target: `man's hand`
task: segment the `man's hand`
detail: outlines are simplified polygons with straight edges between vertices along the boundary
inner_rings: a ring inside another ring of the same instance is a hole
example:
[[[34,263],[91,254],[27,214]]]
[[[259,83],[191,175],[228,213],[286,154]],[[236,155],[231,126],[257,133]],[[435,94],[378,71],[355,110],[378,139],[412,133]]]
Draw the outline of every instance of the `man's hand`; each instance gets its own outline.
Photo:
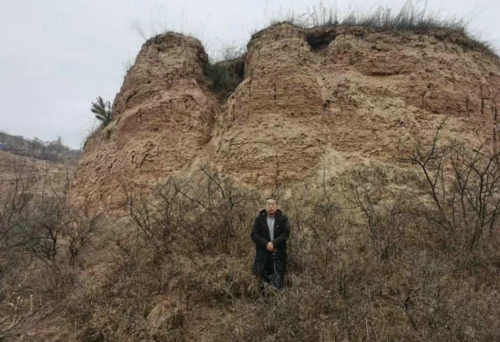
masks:
[[[268,251],[272,252],[274,251],[274,247],[272,242],[268,242],[266,247]]]

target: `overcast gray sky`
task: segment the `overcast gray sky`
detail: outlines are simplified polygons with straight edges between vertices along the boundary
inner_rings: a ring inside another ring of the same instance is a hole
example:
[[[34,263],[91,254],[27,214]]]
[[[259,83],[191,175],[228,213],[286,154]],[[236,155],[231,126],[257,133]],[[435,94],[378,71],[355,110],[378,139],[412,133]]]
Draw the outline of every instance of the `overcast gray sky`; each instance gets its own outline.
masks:
[[[90,104],[98,95],[111,101],[119,90],[127,67],[133,62],[145,36],[150,36],[168,29],[194,35],[202,41],[208,54],[213,58],[225,47],[244,46],[253,32],[268,25],[272,19],[286,18],[291,13],[298,15],[319,8],[320,1],[292,0],[212,0],[208,1],[180,0],[2,0],[0,4],[0,45],[2,49],[0,56],[0,131],[31,138],[37,137],[46,141],[62,137],[63,143],[73,148],[80,148],[84,139],[98,123],[90,111]],[[500,52],[500,0],[427,0],[427,7],[429,11],[445,18],[453,17],[462,18],[467,22],[470,32],[492,44]],[[323,0],[321,5],[337,9],[340,14],[356,10],[367,12],[381,6],[393,8],[396,13],[403,6],[404,0]],[[414,0],[416,7],[425,6],[425,0]]]

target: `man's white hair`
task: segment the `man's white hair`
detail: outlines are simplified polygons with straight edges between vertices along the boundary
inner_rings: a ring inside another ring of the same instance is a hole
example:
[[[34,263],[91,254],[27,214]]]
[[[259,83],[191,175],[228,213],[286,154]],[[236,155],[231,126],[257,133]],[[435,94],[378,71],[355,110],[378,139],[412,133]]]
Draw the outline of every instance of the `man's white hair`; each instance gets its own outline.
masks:
[[[266,198],[266,204],[270,204],[272,203],[276,204],[277,202],[276,200],[272,198],[268,198],[267,200]]]

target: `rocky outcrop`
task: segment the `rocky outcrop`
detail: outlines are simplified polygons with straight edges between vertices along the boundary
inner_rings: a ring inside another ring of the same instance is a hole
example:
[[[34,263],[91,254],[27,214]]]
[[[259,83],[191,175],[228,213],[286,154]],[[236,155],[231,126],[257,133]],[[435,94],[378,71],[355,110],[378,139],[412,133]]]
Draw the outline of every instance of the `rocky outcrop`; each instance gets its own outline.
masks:
[[[203,153],[203,147],[209,140],[217,108],[217,100],[204,84],[203,77],[203,68],[207,61],[207,56],[198,40],[175,33],[169,33],[152,39],[144,44],[133,67],[128,71],[121,89],[115,100],[113,107],[114,120],[107,127],[90,138],[87,144],[72,186],[73,191],[71,200],[81,204],[83,201],[95,203],[101,208],[111,205],[115,208],[123,204],[126,192],[137,193],[148,189],[175,172],[188,168],[197,157]]]
[[[369,160],[397,163],[411,150],[417,140],[423,143],[430,142],[437,126],[448,119],[442,136],[472,143],[493,144],[496,104],[500,102],[500,65],[497,58],[468,48],[456,37],[447,36],[440,32],[426,34],[379,32],[359,27],[323,27],[306,29],[282,22],[257,33],[249,41],[244,63],[243,81],[222,104],[209,88],[209,82],[203,72],[208,59],[198,40],[171,32],[154,38],[144,44],[114,103],[114,120],[108,127],[91,138],[85,149],[72,189],[72,200],[79,201],[89,197],[104,205],[118,205],[123,197],[117,189],[122,185],[132,191],[148,191],[169,175],[188,174],[203,164],[208,164],[244,183],[262,190],[327,174],[332,175]]]

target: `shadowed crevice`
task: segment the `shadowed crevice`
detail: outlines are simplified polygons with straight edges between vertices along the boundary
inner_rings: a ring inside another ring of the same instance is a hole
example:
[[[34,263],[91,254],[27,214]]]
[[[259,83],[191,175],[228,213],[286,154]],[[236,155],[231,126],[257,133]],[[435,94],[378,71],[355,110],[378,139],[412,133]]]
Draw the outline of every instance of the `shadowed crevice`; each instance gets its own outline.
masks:
[[[222,100],[227,99],[244,79],[245,67],[245,55],[238,58],[219,62],[213,64],[207,63],[204,67],[204,73],[207,79],[210,89]]]
[[[336,38],[336,34],[334,30],[330,30],[328,31],[315,31],[311,32],[306,35],[306,40],[307,42],[310,46],[313,51],[317,51],[325,48]]]

